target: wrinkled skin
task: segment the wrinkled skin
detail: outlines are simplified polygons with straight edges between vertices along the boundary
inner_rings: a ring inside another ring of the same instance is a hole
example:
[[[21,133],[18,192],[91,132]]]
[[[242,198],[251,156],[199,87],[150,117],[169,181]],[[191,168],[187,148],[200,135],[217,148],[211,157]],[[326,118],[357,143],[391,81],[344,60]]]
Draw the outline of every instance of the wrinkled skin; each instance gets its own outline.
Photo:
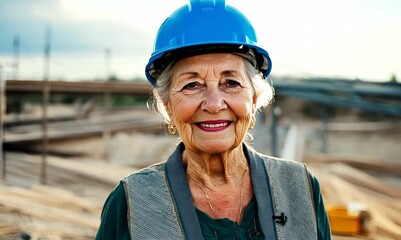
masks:
[[[242,142],[249,128],[250,123],[255,113],[256,97],[242,58],[236,55],[227,53],[215,53],[189,57],[178,61],[174,68],[168,103],[165,103],[171,122],[176,128],[185,146],[183,157],[189,183],[196,207],[204,211],[214,218],[227,218],[239,222],[241,218],[239,208],[249,202],[253,194],[252,186],[248,169],[248,165],[242,149]],[[206,201],[204,194],[210,196],[210,201]],[[211,209],[210,204],[214,205],[215,211]]]
[[[248,129],[251,118],[254,113],[255,104],[256,100],[254,96],[254,92],[241,57],[231,54],[205,54],[184,59],[178,62],[175,67],[167,109],[172,123],[177,129],[187,149],[198,153],[216,154],[231,150],[239,146],[243,139]],[[199,124],[208,121],[218,121],[222,124],[229,123],[229,126],[219,131],[205,131],[199,127]]]

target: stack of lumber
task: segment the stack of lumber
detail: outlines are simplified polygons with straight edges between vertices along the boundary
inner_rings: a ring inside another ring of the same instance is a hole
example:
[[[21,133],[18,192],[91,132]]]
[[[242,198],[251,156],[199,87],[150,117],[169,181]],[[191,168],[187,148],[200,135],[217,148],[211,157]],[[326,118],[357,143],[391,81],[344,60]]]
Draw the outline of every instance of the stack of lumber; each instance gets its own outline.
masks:
[[[74,239],[92,239],[99,224],[99,210],[101,207],[97,202],[86,199],[70,192],[54,187],[34,186],[28,190],[20,187],[0,186],[0,222],[0,236],[12,236],[16,237],[25,234],[29,234],[32,238],[63,239],[67,238]]]
[[[355,238],[345,238],[348,239],[358,239],[358,237],[364,239],[395,239],[401,239],[401,164],[394,162],[379,162],[369,159],[357,157],[344,157],[321,155],[308,155],[304,160],[312,171],[318,178],[320,182],[323,196],[326,204],[341,204],[345,205],[354,204],[358,204],[365,207],[370,216],[369,233],[362,236],[352,236]]]
[[[99,225],[102,206],[107,196],[120,180],[135,169],[125,166],[111,165],[101,161],[64,159],[54,157],[48,158],[48,185],[40,185],[39,173],[41,158],[24,154],[11,153],[6,155],[8,167],[7,178],[0,186],[0,239],[17,239],[24,235],[28,235],[33,239],[93,239]]]

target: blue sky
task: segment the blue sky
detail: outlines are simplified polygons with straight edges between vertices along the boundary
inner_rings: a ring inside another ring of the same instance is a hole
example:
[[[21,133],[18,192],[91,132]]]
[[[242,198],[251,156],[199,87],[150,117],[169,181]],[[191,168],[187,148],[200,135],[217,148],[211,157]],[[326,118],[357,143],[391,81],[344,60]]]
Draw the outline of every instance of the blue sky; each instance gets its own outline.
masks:
[[[125,79],[144,78],[143,70],[153,48],[154,35],[162,22],[171,12],[187,2],[186,0],[149,0],[145,1],[117,0],[111,1],[99,0],[0,0],[0,63],[3,67],[4,76],[13,76],[13,38],[18,35],[20,42],[18,78],[42,78],[44,65],[43,54],[46,28],[51,27],[51,48],[50,77],[56,79],[83,80],[103,77],[111,73]],[[243,11],[253,23],[257,31],[260,43],[268,50],[273,61],[273,76],[322,77],[341,77],[353,79],[358,78],[366,80],[381,81],[387,80],[394,74],[401,79],[401,0],[339,0],[335,1],[313,0],[298,1],[294,0],[265,0],[261,6],[261,0],[227,0],[228,4],[232,5]],[[106,49],[110,49],[110,58],[107,58]]]

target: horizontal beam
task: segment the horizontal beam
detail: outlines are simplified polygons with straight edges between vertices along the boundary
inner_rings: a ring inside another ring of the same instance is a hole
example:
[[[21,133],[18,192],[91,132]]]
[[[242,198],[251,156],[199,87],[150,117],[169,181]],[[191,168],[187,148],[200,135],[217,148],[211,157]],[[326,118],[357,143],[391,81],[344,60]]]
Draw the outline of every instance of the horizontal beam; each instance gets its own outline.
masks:
[[[302,91],[300,92],[311,91],[319,91],[354,94],[366,96],[391,97],[392,98],[401,99],[401,84],[397,83],[383,82],[385,83],[373,82],[360,81],[346,80],[337,80],[309,79],[292,80],[278,79],[274,81],[274,88],[278,91],[283,90]]]
[[[104,82],[88,81],[84,82],[64,81],[49,81],[50,89],[50,93],[75,94],[83,94],[98,95],[102,94],[121,95],[149,96],[151,95],[151,87],[149,83],[144,81],[130,82]],[[44,85],[43,81],[27,80],[7,80],[5,89],[7,94],[14,93],[42,93]]]
[[[380,103],[376,102],[372,102],[359,98],[347,96],[338,96],[324,93],[320,92],[304,92],[292,90],[284,90],[276,92],[279,95],[287,96],[310,101],[319,103],[330,106],[339,107],[346,107],[355,108],[367,111],[382,113],[389,115],[396,116],[401,116],[401,102],[384,102]]]

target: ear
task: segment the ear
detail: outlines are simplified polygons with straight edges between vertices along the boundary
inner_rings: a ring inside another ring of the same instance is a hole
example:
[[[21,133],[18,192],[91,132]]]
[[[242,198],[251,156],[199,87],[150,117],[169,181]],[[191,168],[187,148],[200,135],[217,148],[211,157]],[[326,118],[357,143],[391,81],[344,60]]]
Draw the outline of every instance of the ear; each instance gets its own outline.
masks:
[[[252,112],[255,113],[257,104],[258,97],[255,93],[253,97]]]
[[[174,124],[172,114],[172,109],[171,104],[168,100],[168,102],[164,104],[165,109],[168,116],[170,120],[170,122],[173,126]]]

